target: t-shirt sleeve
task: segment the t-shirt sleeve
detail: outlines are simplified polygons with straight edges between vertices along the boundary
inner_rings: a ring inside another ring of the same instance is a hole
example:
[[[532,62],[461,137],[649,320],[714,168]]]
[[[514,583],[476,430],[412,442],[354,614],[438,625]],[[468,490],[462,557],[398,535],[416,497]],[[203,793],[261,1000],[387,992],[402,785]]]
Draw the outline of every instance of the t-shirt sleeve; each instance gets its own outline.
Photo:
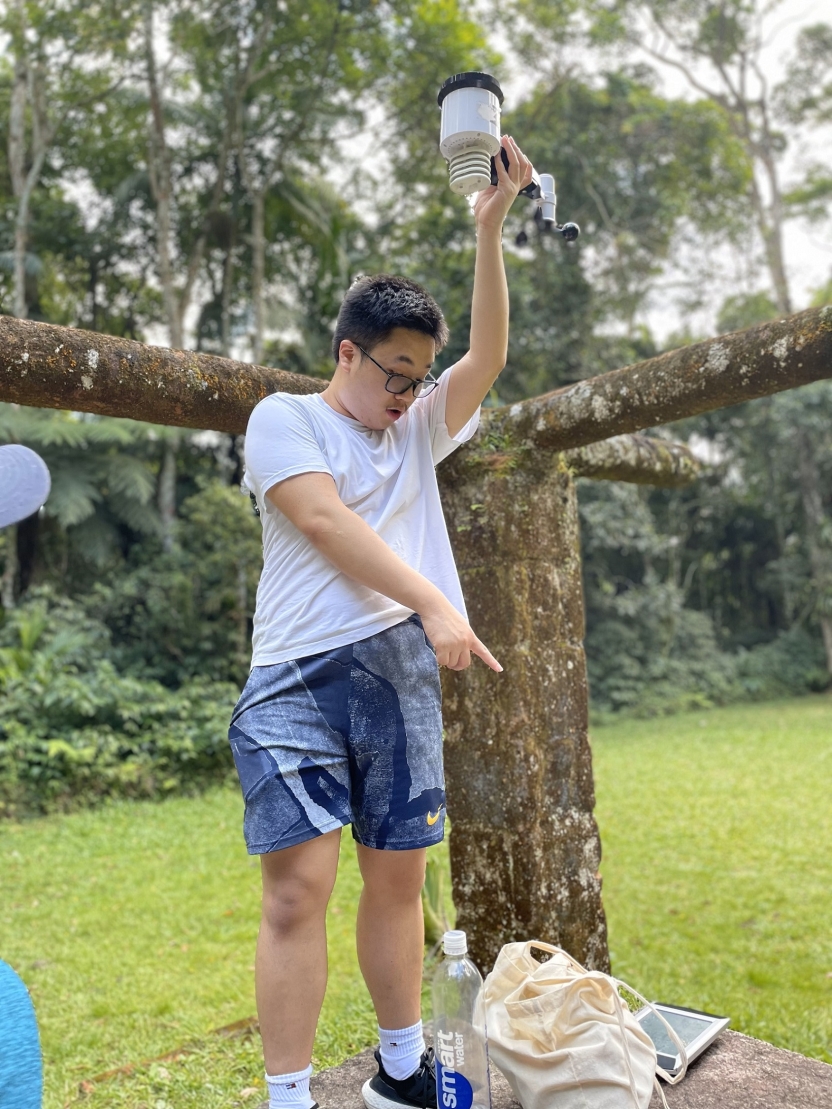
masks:
[[[428,425],[430,429],[433,460],[435,465],[451,454],[459,446],[473,437],[479,425],[480,417],[480,409],[476,411],[465,425],[452,437],[448,431],[445,421],[445,413],[448,387],[455,368],[454,365],[440,374],[438,387],[422,401],[428,408]]]
[[[286,478],[309,472],[327,473],[334,476],[314,433],[311,421],[295,398],[287,394],[274,394],[258,404],[252,412],[247,427],[244,450],[245,470],[244,483],[249,490],[254,493],[261,509],[271,507],[265,499],[268,490]]]

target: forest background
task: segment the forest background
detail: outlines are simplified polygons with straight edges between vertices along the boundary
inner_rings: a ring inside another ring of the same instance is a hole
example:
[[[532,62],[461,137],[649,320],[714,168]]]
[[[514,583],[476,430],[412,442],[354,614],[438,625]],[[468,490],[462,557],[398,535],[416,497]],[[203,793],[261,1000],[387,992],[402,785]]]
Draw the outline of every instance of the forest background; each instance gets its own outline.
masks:
[[[796,225],[828,238],[832,180],[832,25],[804,22],[776,74],[765,61],[785,7],[748,0],[416,0],[1,0],[0,116],[7,139],[0,150],[0,312],[221,354],[318,376],[330,374],[330,336],[341,298],[356,274],[388,270],[427,284],[447,314],[452,333],[440,369],[467,349],[475,241],[470,209],[450,193],[438,143],[437,88],[448,75],[466,69],[489,69],[513,90],[502,121],[537,167],[558,177],[559,215],[583,226],[574,246],[545,233],[519,201],[505,229],[512,318],[508,364],[488,403],[510,403],[701,338],[832,302],[832,279],[797,303],[783,242]],[[0,404],[0,442],[23,442],[42,453],[53,475],[52,495],[41,513],[0,534],[0,804],[10,814],[117,794],[150,795],[191,788],[228,772],[227,717],[248,668],[251,621],[261,557],[259,523],[241,493],[242,438]],[[832,383],[824,382],[653,431],[688,442],[707,465],[697,483],[679,491],[586,481],[580,491],[591,695],[594,714],[654,714],[739,700],[826,692],[832,683]],[[648,325],[656,300],[673,305],[680,327],[660,339]]]

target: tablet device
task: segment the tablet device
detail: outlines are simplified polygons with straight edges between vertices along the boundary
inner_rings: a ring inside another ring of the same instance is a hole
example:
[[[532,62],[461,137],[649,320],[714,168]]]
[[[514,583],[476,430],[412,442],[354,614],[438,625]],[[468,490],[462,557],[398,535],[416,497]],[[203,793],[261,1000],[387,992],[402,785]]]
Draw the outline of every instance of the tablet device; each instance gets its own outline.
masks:
[[[655,1003],[654,1007],[671,1026],[685,1046],[689,1064],[702,1053],[730,1023],[730,1019],[683,1007]],[[634,1015],[653,1041],[656,1048],[658,1065],[670,1074],[675,1076],[681,1069],[681,1059],[676,1046],[661,1021],[650,1008],[644,1007]]]

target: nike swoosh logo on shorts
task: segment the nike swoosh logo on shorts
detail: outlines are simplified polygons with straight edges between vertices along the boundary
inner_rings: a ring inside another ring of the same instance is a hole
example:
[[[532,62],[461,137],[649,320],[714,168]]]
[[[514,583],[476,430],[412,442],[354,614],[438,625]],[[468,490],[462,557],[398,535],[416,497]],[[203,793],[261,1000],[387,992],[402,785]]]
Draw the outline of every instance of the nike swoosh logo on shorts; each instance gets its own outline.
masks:
[[[437,810],[435,815],[432,815],[429,811],[426,816],[426,820],[428,825],[432,826],[438,821],[441,810],[441,807]]]

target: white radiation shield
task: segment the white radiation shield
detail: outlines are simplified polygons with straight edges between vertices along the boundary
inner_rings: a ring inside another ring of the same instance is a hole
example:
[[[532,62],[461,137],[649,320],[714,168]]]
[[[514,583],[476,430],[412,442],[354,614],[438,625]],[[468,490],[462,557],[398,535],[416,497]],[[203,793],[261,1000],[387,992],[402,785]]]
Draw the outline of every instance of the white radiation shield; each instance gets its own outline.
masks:
[[[492,182],[491,159],[500,151],[500,112],[503,95],[497,80],[485,73],[471,72],[454,75],[443,84],[437,99],[441,107],[440,150],[449,164],[449,182],[451,190],[457,194],[467,196],[487,188]]]
[[[508,155],[501,145],[501,107],[504,97],[498,81],[491,75],[480,71],[458,73],[447,79],[440,88],[437,99],[441,109],[440,152],[448,163],[450,188],[456,195],[469,196],[499,182],[495,161],[498,153],[507,169],[509,164]],[[581,232],[573,222],[561,226],[556,223],[556,199],[555,178],[550,174],[539,174],[532,168],[532,180],[519,193],[536,203],[535,217],[544,230],[560,234],[566,242],[573,242]],[[528,239],[522,231],[523,243]]]

